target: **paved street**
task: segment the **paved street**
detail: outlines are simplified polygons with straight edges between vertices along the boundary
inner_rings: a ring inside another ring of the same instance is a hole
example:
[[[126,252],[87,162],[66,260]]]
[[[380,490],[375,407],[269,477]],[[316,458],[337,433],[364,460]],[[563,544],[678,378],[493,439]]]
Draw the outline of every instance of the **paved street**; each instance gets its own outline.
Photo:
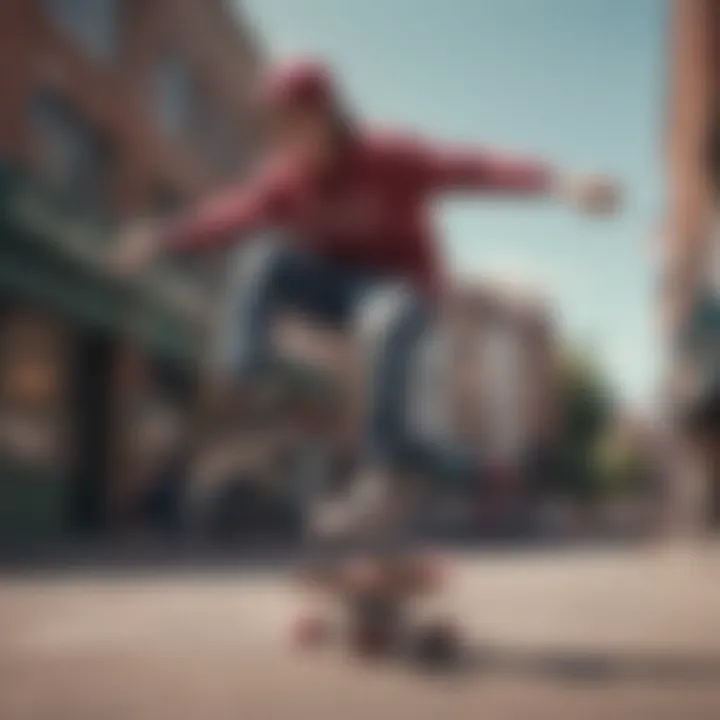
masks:
[[[278,573],[254,570],[236,574],[159,574],[134,577],[6,577],[0,590],[0,719],[109,720],[322,718],[345,720],[357,718],[582,718],[703,720],[720,717],[720,549],[689,550],[663,548],[630,552],[514,553],[458,558],[456,583],[443,604],[452,607],[467,628],[473,651],[465,671],[431,679],[405,667],[358,666],[330,651],[314,656],[299,656],[288,650],[286,627],[298,605]]]

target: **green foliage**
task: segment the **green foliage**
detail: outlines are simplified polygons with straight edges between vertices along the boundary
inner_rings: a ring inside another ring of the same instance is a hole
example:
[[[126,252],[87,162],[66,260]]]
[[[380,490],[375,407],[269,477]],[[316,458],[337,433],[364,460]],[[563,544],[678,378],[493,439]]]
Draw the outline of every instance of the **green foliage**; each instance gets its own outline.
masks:
[[[573,444],[579,444],[584,448],[594,443],[607,427],[613,416],[614,406],[610,390],[600,369],[590,352],[576,350],[566,354],[561,365],[561,385],[563,389],[563,399],[567,434]]]
[[[560,382],[564,419],[564,445],[562,453],[562,467],[552,489],[557,494],[573,497],[589,502],[600,500],[603,485],[596,450],[612,423],[615,412],[614,401],[608,384],[592,353],[588,349],[574,348],[565,353],[560,366]]]
[[[630,438],[611,431],[598,443],[593,456],[593,465],[599,492],[602,498],[632,497],[642,492],[649,474],[645,459]]]

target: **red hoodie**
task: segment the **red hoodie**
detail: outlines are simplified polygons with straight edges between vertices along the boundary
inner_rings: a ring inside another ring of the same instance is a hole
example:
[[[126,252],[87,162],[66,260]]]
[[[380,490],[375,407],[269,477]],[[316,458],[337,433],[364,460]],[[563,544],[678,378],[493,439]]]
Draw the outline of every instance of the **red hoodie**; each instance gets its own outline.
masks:
[[[168,229],[167,242],[174,250],[185,251],[241,241],[262,230],[284,230],[291,241],[340,264],[382,275],[411,281],[419,289],[434,293],[442,287],[443,268],[431,218],[433,201],[441,194],[468,191],[519,196],[542,195],[548,191],[553,172],[545,165],[502,158],[483,151],[442,149],[426,145],[407,135],[382,136],[367,132],[356,135],[333,168],[320,175],[282,161],[271,163],[254,179],[206,203]]]

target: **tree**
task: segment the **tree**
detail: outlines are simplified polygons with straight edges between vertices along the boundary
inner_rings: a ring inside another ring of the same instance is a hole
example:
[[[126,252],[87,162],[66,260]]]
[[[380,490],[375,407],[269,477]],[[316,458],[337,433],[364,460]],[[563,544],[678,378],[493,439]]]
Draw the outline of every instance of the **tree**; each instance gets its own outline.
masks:
[[[596,449],[612,423],[614,412],[614,400],[608,383],[591,350],[575,346],[567,350],[562,356],[559,370],[560,376],[560,390],[564,412],[564,423],[561,471],[553,489],[559,494],[591,501],[597,500],[601,485]]]

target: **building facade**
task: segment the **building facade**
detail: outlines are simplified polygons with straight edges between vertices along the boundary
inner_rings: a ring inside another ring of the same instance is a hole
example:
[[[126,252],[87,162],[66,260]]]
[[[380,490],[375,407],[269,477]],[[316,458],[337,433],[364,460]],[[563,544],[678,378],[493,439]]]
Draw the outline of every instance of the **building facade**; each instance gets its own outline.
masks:
[[[492,447],[502,461],[518,458],[532,447],[543,443],[545,433],[550,437],[556,432],[559,409],[556,381],[557,369],[557,337],[552,315],[547,305],[539,299],[517,291],[484,283],[459,286],[454,301],[454,333],[455,351],[454,416],[457,433]]]
[[[660,305],[668,352],[667,403],[676,441],[676,479],[671,497],[674,512],[685,526],[705,526],[708,520],[717,527],[720,523],[720,436],[718,432],[718,405],[720,398],[720,8],[714,0],[676,0],[671,4],[667,140],[668,180],[668,209],[663,247],[663,281]]]
[[[117,281],[107,269],[114,228],[127,219],[171,213],[242,173],[257,148],[258,132],[249,113],[249,87],[263,60],[258,42],[229,3],[207,0],[5,0],[0,6],[0,238],[0,522],[0,536],[105,527],[131,503],[133,483],[140,483],[141,440],[147,444],[149,417],[180,415],[192,398],[202,326],[219,260],[210,258],[204,267],[167,266],[133,285]]]
[[[562,436],[562,400],[559,381],[558,342],[556,329],[550,309],[541,299],[503,286],[479,282],[460,285],[453,300],[450,320],[454,347],[451,383],[454,434],[464,445],[477,449],[489,472],[497,475],[497,482],[488,483],[497,497],[488,497],[487,482],[478,499],[480,513],[496,512],[501,520],[504,513],[507,519],[526,509],[541,495]]]

